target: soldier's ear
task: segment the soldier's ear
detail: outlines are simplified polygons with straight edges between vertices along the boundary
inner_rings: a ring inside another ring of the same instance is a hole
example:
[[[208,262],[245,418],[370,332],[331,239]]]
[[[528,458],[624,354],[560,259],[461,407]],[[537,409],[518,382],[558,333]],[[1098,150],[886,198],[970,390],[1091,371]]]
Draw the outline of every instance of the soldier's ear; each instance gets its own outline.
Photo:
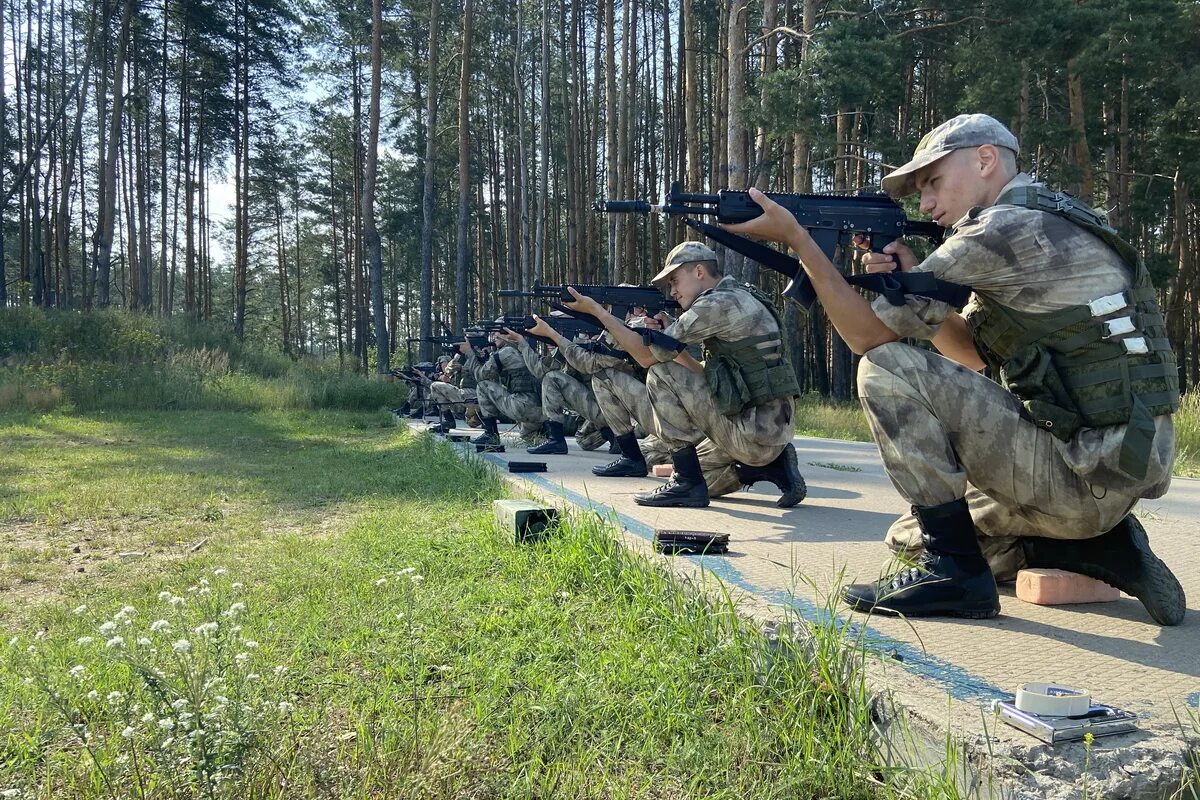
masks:
[[[1000,167],[1001,163],[998,150],[995,145],[986,144],[978,147],[976,154],[980,176],[984,178],[989,178]]]

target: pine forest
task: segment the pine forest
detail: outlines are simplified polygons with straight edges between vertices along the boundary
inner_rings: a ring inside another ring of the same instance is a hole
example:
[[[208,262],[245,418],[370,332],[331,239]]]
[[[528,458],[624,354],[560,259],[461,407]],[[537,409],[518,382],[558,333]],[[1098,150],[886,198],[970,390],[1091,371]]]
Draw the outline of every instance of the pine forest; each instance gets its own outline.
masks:
[[[924,132],[957,113],[979,111],[1005,121],[1022,142],[1021,168],[1098,206],[1143,256],[1159,289],[1187,388],[1200,383],[1197,247],[1200,224],[1200,4],[1193,0],[503,0],[0,0],[1,305],[90,310],[114,306],[145,314],[212,320],[242,339],[300,358],[338,359],[345,369],[373,373],[408,358],[406,341],[523,306],[494,292],[541,282],[644,283],[657,271],[668,248],[691,233],[679,219],[600,214],[594,206],[605,199],[660,198],[674,181],[697,193],[728,187],[817,193],[876,191],[882,174],[907,160]],[[805,390],[840,398],[853,394],[854,358],[820,314],[786,308],[791,353]],[[724,270],[776,293],[780,277],[729,251]]]

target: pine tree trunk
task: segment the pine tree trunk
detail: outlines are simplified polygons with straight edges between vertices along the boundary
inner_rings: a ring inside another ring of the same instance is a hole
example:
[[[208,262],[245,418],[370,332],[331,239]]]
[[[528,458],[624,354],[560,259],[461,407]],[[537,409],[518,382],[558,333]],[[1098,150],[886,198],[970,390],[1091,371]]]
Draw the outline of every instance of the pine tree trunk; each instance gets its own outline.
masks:
[[[371,81],[369,117],[362,199],[363,238],[369,266],[377,358],[377,373],[381,376],[389,374],[390,370],[389,340],[387,331],[381,244],[375,217],[375,207],[381,95],[382,33],[383,26],[381,0],[372,0]]]
[[[456,328],[466,325],[469,320],[469,266],[472,261],[472,254],[469,237],[471,176],[470,171],[470,95],[472,44],[474,13],[473,0],[466,0],[463,15],[463,26],[458,105],[458,213],[456,237],[456,296],[454,322]]]
[[[124,0],[121,13],[120,30],[114,66],[113,101],[108,132],[104,168],[101,179],[103,187],[101,193],[104,198],[100,218],[94,235],[93,256],[98,285],[97,292],[97,304],[102,308],[108,306],[110,301],[110,277],[112,244],[116,213],[116,164],[120,146],[122,123],[124,112],[124,72],[130,33],[131,18],[134,12],[132,0]]]
[[[433,230],[435,162],[436,153],[437,81],[438,44],[440,39],[439,0],[430,0],[428,60],[426,82],[427,93],[426,124],[422,210],[420,301],[419,337],[426,341],[432,334],[432,290]],[[423,361],[430,356],[430,343],[422,340],[420,352]]]

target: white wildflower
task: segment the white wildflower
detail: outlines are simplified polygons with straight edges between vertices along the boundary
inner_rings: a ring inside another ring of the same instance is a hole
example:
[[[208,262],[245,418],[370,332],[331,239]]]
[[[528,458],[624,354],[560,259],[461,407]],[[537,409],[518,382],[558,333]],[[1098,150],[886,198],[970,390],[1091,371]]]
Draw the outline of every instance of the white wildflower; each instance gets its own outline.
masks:
[[[246,681],[255,681],[260,679],[260,674],[251,672],[246,675]]]
[[[424,578],[420,573],[416,573],[411,576],[411,580],[414,584],[418,584],[422,582]]]
[[[172,607],[178,608],[183,606],[186,604],[186,600],[182,597],[178,596],[172,596],[168,601]]]
[[[239,590],[244,588],[244,584],[240,582],[235,582],[230,585],[233,590]]]
[[[138,645],[144,647],[148,647],[152,645],[152,640],[146,637],[140,637],[136,640]]]
[[[19,642],[19,636],[14,636],[9,639],[8,646],[12,647],[16,646]]]
[[[120,636],[115,636],[106,641],[106,648],[112,649],[113,648],[120,648],[124,646],[125,642],[124,638]]]
[[[97,690],[91,690],[86,695],[87,699],[95,701],[99,698],[99,694]]]
[[[375,581],[375,585],[378,586],[382,586],[386,584],[388,580],[384,577],[385,578],[380,578]]]
[[[194,627],[193,632],[199,635],[206,635],[214,633],[218,630],[219,626],[217,622],[213,621],[214,622],[206,622]]]
[[[249,653],[245,652],[240,652],[234,656],[235,662],[240,666],[244,665],[248,662],[251,657]]]
[[[188,702],[185,698],[179,698],[171,703],[171,707],[175,710],[179,710],[187,706]]]
[[[191,646],[189,641],[186,639],[180,639],[173,643],[173,650],[178,653],[185,653],[189,651]]]
[[[83,646],[90,645],[94,641],[93,637],[87,636],[77,638],[76,645]]]
[[[141,722],[145,723],[149,723],[155,721],[155,716],[153,712],[148,712],[143,714],[141,718]]]
[[[16,788],[7,789],[0,792],[0,797],[5,798],[17,798],[21,796],[21,790]]]
[[[287,669],[284,665],[279,665],[274,668],[274,672],[277,677],[282,675]]]
[[[122,738],[132,738],[136,732],[134,728],[130,726],[126,726],[121,733]]]
[[[119,691],[114,691],[107,694],[106,698],[109,702],[114,704],[119,702],[124,699],[124,695]]]
[[[171,730],[175,728],[175,723],[172,719],[168,717],[163,718],[158,720],[158,726],[165,730]]]
[[[416,572],[416,567],[407,567],[396,573],[400,576],[411,574]]]
[[[223,568],[218,568],[213,571],[213,575],[219,577],[228,574],[228,569],[221,567]]]
[[[295,710],[295,706],[291,703],[284,701],[278,702],[278,709],[280,713],[290,713]]]
[[[215,695],[214,700],[218,706],[223,706],[228,705],[229,701],[228,698],[222,695]]]
[[[397,621],[398,620],[403,620],[406,616],[405,612],[400,612],[396,614]]]
[[[87,669],[82,664],[78,664],[74,666],[68,671],[70,676],[77,679],[82,677]]]
[[[258,643],[253,640],[243,640],[243,645],[248,649],[254,649],[258,647]]]
[[[89,608],[85,605],[80,605],[73,609],[73,613],[77,615],[81,615],[85,613]]]
[[[99,626],[98,631],[102,634],[107,635],[113,633],[117,628],[116,623],[109,621]]]
[[[153,622],[150,626],[150,630],[154,632],[171,628],[170,627],[170,623],[164,619],[160,619]]]

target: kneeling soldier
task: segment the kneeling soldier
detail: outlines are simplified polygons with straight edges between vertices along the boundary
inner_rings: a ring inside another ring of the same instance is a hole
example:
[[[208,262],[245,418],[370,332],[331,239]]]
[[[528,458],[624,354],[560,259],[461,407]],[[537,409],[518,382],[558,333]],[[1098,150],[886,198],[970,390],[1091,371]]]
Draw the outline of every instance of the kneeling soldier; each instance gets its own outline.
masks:
[[[568,306],[598,317],[620,345],[648,370],[647,385],[654,412],[655,432],[670,449],[675,474],[658,490],[634,496],[638,505],[704,507],[712,496],[725,494],[760,481],[772,482],[781,490],[780,507],[794,507],[807,493],[792,444],[794,400],[799,388],[794,372],[783,354],[780,322],[772,305],[757,290],[720,274],[714,250],[698,242],[684,242],[669,252],[664,268],[654,279],[654,284],[679,302],[684,311],[665,331],[634,332],[590,299],[572,291],[578,299]],[[702,364],[683,351],[688,344],[701,342],[705,345],[706,360]]]

